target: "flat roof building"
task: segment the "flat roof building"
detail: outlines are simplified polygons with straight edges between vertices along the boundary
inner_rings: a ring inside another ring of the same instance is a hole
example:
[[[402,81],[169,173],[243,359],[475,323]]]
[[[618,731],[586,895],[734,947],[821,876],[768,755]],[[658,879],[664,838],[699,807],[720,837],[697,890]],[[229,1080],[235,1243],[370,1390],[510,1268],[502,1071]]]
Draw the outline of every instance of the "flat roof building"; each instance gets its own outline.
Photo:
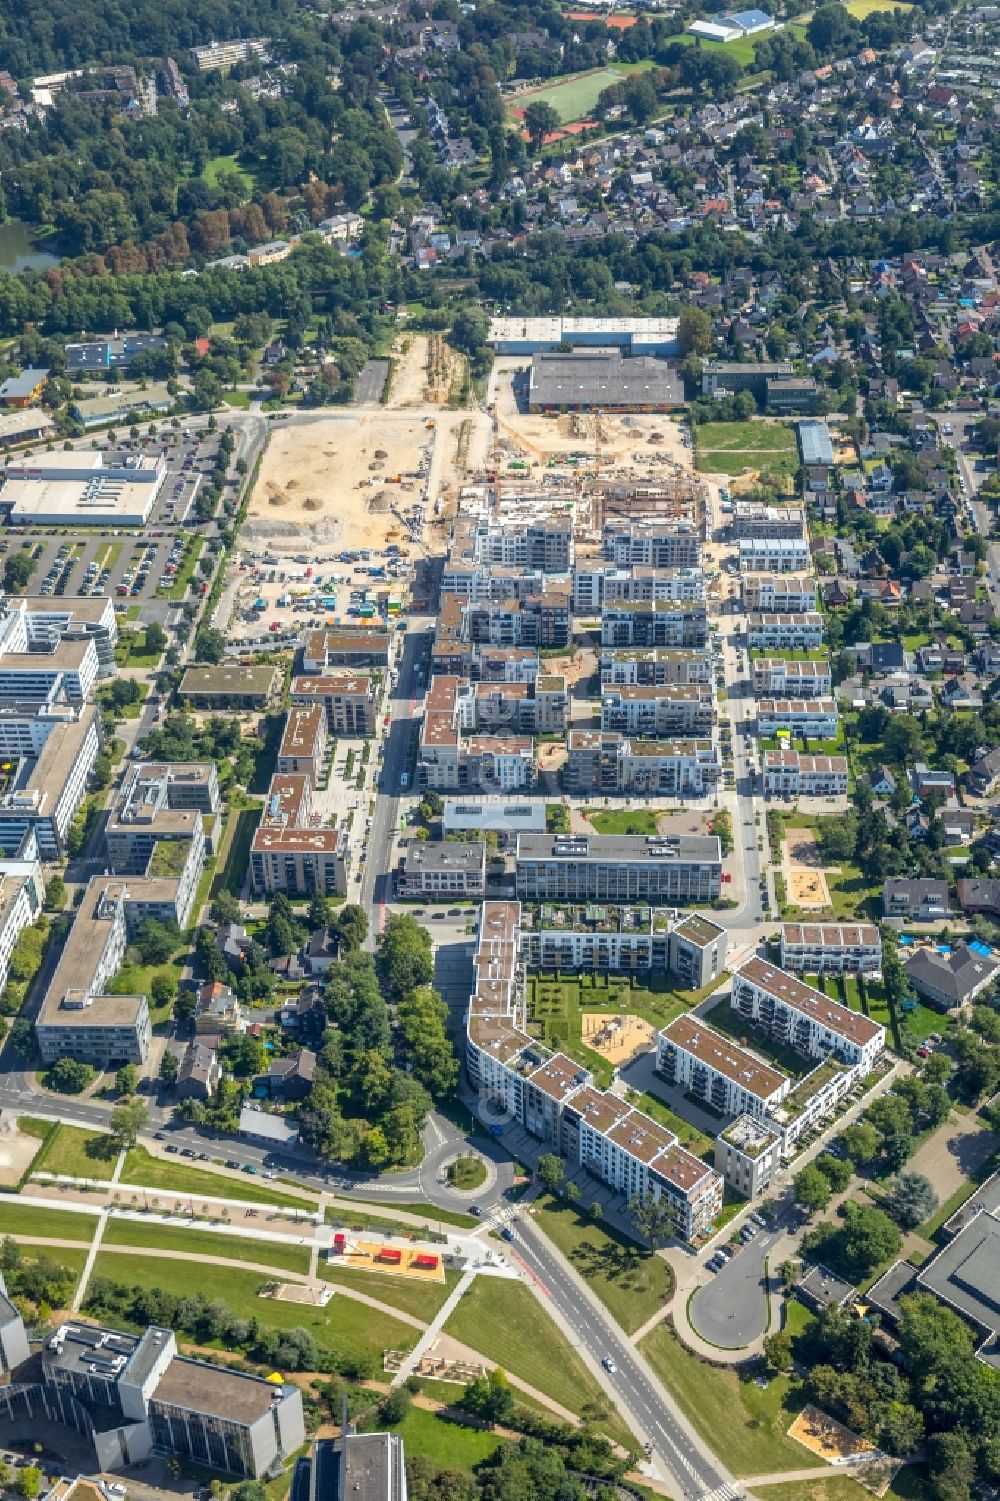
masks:
[[[495,317],[491,320],[488,341],[498,354],[530,354],[556,350],[560,345],[569,344],[575,348],[620,349],[632,355],[640,354],[677,355],[678,319],[673,317],[653,318],[613,317],[606,318],[554,317],[516,317]]]
[[[238,666],[215,665],[211,666],[194,666],[186,669],[179,688],[180,698],[189,702],[193,708],[207,710],[260,710],[268,707],[277,693],[281,679],[280,668],[265,665],[244,667]]]
[[[624,358],[619,350],[536,354],[532,361],[528,389],[528,407],[532,412],[586,410],[621,412],[664,411],[683,406],[683,386],[676,368],[658,359],[646,357]]]
[[[981,1359],[995,1368],[1000,1368],[1000,1287],[997,1282],[1000,1265],[1000,1218],[984,1209],[968,1222],[918,1273],[917,1279],[919,1286],[935,1294],[973,1324],[984,1336],[978,1353]]]
[[[144,527],[166,476],[166,463],[162,456],[154,461],[144,459],[134,466],[106,466],[102,452],[74,451],[44,454],[28,459],[17,459],[8,464],[0,494],[0,512],[6,513],[13,524],[48,525],[80,524],[97,526]]]
[[[848,1064],[862,1063],[869,1070],[885,1048],[885,1028],[833,1000],[796,977],[758,957],[752,957],[741,966],[733,978],[731,1005],[744,1019],[758,1025],[775,1040],[789,1043],[804,1055],[814,1058],[836,1058]]]
[[[655,904],[700,905],[717,899],[721,885],[721,848],[717,836],[693,836],[550,835],[519,835],[515,879],[518,898],[526,901],[557,900],[631,902],[645,900]]]
[[[797,428],[799,444],[802,461],[805,466],[821,465],[830,467],[834,462],[834,453],[830,431],[825,421],[816,419],[798,421]]]

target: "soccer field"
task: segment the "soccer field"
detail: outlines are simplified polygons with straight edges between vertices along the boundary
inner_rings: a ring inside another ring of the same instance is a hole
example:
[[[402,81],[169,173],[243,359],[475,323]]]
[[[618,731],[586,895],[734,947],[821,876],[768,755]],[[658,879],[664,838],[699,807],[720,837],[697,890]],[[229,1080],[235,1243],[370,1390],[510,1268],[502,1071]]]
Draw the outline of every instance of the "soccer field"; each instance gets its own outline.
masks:
[[[539,102],[547,103],[555,110],[563,124],[571,123],[587,116],[593,109],[603,90],[622,81],[622,74],[612,69],[601,69],[594,72],[579,74],[518,95],[510,103],[511,112],[520,117],[529,104]]]

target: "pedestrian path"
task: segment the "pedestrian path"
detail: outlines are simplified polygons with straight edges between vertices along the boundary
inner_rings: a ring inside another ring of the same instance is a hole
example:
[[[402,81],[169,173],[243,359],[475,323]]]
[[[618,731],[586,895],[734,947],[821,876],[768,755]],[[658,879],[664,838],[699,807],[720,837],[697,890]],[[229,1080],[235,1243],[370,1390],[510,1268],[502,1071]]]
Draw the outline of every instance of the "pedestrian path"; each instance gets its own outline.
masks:
[[[462,1297],[469,1288],[477,1272],[471,1269],[466,1271],[424,1332],[412,1351],[408,1354],[393,1377],[392,1386],[398,1386],[415,1370],[419,1362],[448,1319]]]

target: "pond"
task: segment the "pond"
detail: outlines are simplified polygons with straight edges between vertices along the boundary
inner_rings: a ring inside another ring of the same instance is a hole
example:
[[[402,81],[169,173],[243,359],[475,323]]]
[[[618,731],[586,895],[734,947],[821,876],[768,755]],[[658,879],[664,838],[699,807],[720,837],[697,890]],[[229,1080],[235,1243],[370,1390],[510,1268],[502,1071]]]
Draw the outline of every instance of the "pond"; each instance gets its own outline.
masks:
[[[53,253],[40,247],[33,239],[30,227],[18,219],[10,219],[0,224],[0,270],[15,273],[28,269],[43,270],[58,263],[59,257]]]

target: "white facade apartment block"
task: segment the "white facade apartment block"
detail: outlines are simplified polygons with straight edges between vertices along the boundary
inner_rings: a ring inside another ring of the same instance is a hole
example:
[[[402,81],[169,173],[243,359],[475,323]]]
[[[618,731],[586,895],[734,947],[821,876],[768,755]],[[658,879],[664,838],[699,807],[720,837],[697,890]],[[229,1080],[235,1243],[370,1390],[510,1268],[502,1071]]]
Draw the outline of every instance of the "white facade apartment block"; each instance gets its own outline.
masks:
[[[846,757],[838,756],[808,755],[792,750],[769,750],[764,752],[763,764],[764,790],[768,795],[813,796],[837,796],[848,792],[848,763]]]
[[[832,671],[829,661],[825,659],[801,660],[778,657],[766,657],[753,662],[753,685],[755,696],[813,699],[828,696],[832,693]]]
[[[601,730],[642,737],[658,737],[677,733],[687,735],[710,735],[715,721],[715,702],[713,688],[702,684],[684,685],[670,684],[659,686],[633,686],[605,688],[601,696]]]
[[[0,991],[7,984],[12,952],[22,930],[34,921],[41,909],[41,904],[38,893],[38,879],[4,874],[0,866]]]
[[[742,604],[747,612],[779,613],[800,614],[806,612],[815,612],[817,608],[817,587],[814,577],[799,573],[748,573],[741,576]]]
[[[798,699],[761,699],[758,703],[758,733],[763,737],[770,737],[781,731],[808,738],[826,740],[835,738],[838,732],[839,716],[835,701],[831,699],[802,700]]]
[[[878,928],[873,924],[826,924],[784,923],[781,930],[781,967],[795,973],[872,974],[881,972],[882,946]]]
[[[808,573],[810,565],[809,543],[805,538],[777,538],[756,537],[739,540],[739,567],[743,573],[788,574]]]
[[[810,650],[820,647],[824,640],[823,617],[813,608],[792,613],[778,613],[767,611],[750,614],[748,622],[748,643],[751,650],[775,651],[784,649],[795,650]]]
[[[726,1115],[748,1114],[757,1119],[765,1118],[789,1092],[792,1082],[791,1077],[746,1049],[740,1047],[693,1016],[685,1014],[677,1018],[657,1035],[657,1069],[671,1086],[682,1087],[697,1100]]]
[[[836,1002],[781,968],[756,957],[746,961],[734,975],[731,994],[731,1007],[745,1020],[759,1026],[776,1041],[789,1044],[805,1055],[818,1060],[833,1057],[849,1065],[861,1064],[865,1071],[870,1070],[883,1052],[885,1044],[884,1027]]]

